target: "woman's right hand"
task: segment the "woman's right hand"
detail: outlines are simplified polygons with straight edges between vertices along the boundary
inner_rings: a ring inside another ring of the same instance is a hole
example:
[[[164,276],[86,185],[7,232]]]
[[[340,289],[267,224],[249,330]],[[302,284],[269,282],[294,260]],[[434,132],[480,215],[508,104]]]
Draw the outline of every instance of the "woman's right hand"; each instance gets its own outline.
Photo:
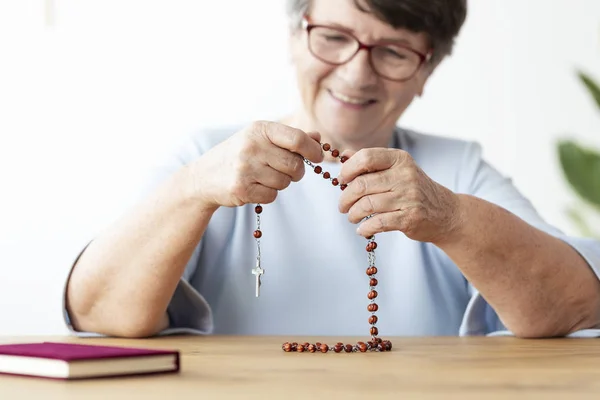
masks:
[[[323,161],[323,154],[319,141],[321,136],[317,133],[308,133],[279,123],[260,121],[252,124],[211,149],[196,161],[190,165],[194,197],[199,199],[206,208],[215,209],[221,206],[232,207],[252,203],[266,204],[275,201],[278,191],[287,188],[292,182],[297,182],[304,176],[305,168],[303,157],[315,163]]]

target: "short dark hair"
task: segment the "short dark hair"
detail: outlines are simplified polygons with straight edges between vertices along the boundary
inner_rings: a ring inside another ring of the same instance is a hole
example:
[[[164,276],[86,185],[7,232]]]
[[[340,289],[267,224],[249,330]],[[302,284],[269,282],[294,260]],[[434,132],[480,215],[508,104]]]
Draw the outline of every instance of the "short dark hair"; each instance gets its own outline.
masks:
[[[433,49],[431,64],[436,65],[445,57],[452,53],[455,39],[465,21],[467,12],[467,0],[354,0],[356,7],[363,12],[371,13],[379,19],[397,29],[402,28],[415,32],[427,34],[430,45]],[[302,17],[309,13],[312,0],[287,0],[286,10],[295,27],[300,27]]]

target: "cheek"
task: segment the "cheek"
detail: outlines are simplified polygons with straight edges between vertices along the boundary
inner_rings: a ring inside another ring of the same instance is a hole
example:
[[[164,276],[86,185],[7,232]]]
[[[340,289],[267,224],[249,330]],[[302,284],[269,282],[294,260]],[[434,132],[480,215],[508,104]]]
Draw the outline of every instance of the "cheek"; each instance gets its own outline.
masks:
[[[386,91],[387,93],[387,103],[386,108],[391,111],[402,111],[407,108],[418,93],[418,84],[413,81],[409,82],[398,83],[390,82]]]
[[[314,101],[316,96],[319,94],[323,81],[330,75],[333,69],[331,66],[308,57],[303,60],[303,62],[298,64],[298,79],[300,87],[300,90],[305,101],[309,100]]]

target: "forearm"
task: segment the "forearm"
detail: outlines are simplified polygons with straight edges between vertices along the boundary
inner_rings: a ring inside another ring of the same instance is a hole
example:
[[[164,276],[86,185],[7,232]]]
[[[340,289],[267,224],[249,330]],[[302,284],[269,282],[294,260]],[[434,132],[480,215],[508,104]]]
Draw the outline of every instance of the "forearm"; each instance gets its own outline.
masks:
[[[451,234],[436,243],[456,264],[467,278],[478,290],[499,315],[505,326],[519,336],[529,337],[563,335],[578,329],[587,328],[597,324],[600,319],[600,283],[583,258],[568,244],[537,229],[502,208],[471,196],[459,195],[461,209],[459,227]]]
[[[73,270],[67,289],[68,307],[74,326],[78,329],[120,336],[145,336],[154,334],[166,325],[166,308],[190,257],[205,230],[214,210],[205,208],[194,199],[192,188],[190,171],[185,168],[176,173],[151,196],[93,241],[81,256]]]

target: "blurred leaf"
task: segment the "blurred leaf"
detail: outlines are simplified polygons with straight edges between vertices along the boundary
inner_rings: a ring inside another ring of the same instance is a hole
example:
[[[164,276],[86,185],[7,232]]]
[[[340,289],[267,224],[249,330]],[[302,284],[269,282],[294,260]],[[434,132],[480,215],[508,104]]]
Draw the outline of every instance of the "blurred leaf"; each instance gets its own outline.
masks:
[[[580,197],[594,205],[600,210],[600,154],[582,147],[570,140],[563,140],[558,143],[558,149],[561,166],[568,182]]]
[[[585,73],[579,70],[578,75],[580,79],[587,88],[590,93],[596,102],[597,105],[600,109],[600,88],[596,83],[590,76]]]
[[[571,221],[577,228],[582,235],[586,237],[592,237],[600,239],[590,228],[584,217],[582,215],[581,211],[573,207],[569,207],[566,212]]]

